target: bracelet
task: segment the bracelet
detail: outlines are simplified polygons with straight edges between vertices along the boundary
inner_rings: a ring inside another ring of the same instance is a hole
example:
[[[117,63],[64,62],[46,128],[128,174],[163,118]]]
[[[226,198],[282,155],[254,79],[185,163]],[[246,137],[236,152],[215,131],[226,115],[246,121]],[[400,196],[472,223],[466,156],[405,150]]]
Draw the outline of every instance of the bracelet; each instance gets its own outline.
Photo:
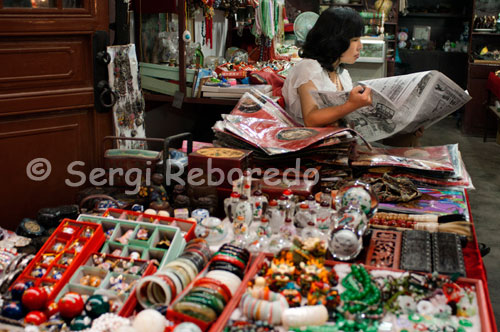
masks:
[[[216,320],[217,316],[214,310],[207,306],[192,302],[187,302],[181,301],[176,303],[173,307],[174,311],[187,315],[205,322],[210,323]]]
[[[206,275],[207,278],[211,278],[222,282],[224,284],[228,286],[226,287],[230,290],[231,296],[233,296],[241,283],[241,279],[234,274],[233,273],[221,270],[211,270],[213,271],[209,271]]]
[[[165,265],[165,268],[173,268],[177,267],[181,269],[188,275],[189,281],[188,283],[195,279],[197,274],[196,268],[193,267],[188,264],[187,264],[185,260],[176,259],[169,263]]]
[[[180,281],[182,285],[182,289],[186,288],[190,282],[188,274],[182,269],[180,267],[176,266],[169,266],[171,267],[166,267],[162,269],[162,272],[169,271],[170,271],[177,276]]]
[[[232,294],[227,285],[226,285],[218,280],[206,277],[204,277],[195,281],[194,286],[203,286],[205,287],[209,285],[213,285],[217,287],[217,289],[221,294],[223,297],[227,299],[226,304],[232,296]]]
[[[277,325],[281,324],[281,317],[284,311],[289,308],[286,298],[279,293],[277,293],[268,290],[259,292],[257,297],[252,296],[251,292],[246,292],[242,297],[240,304],[240,308],[245,316],[250,319],[264,321],[270,324]]]
[[[222,252],[220,251],[215,253],[214,258],[220,256],[226,256],[237,259],[240,262],[245,266],[247,265],[247,261],[246,261],[235,253],[233,252],[224,251]]]
[[[191,261],[195,266],[198,273],[203,269],[206,264],[205,260],[201,253],[197,253],[193,251],[187,251],[189,252],[185,252],[178,258],[183,258]]]
[[[233,265],[229,263],[220,261],[220,262],[212,262],[208,269],[209,271],[216,270],[221,270],[233,273],[241,279],[243,279],[244,274],[242,270],[236,266]]]
[[[194,293],[195,294],[201,292],[207,293],[213,295],[213,296],[218,298],[224,305],[227,304],[227,300],[226,298],[222,296],[223,295],[216,290],[216,289],[204,286],[196,286],[191,289],[190,293]]]
[[[183,297],[181,301],[198,303],[209,307],[215,311],[217,315],[220,315],[224,309],[224,303],[217,298],[207,293],[200,292],[196,293],[189,292],[185,297]]]
[[[212,257],[212,262],[220,262],[220,261],[229,263],[238,267],[242,270],[246,269],[245,268],[245,263],[244,265],[241,261],[234,257],[225,255],[218,255],[213,258]]]

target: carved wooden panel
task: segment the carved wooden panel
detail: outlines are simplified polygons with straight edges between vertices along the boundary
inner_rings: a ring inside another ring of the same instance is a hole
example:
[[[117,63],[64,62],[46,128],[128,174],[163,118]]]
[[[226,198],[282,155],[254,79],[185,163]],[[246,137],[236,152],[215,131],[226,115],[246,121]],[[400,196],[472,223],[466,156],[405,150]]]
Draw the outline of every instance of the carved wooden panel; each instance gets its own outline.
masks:
[[[2,151],[2,165],[0,169],[2,176],[2,182],[1,197],[9,197],[14,199],[0,199],[0,209],[5,212],[0,222],[0,226],[13,229],[23,217],[34,217],[40,208],[75,203],[75,194],[81,187],[70,187],[65,182],[66,178],[73,183],[77,183],[81,177],[69,174],[67,166],[74,161],[83,161],[86,166],[74,166],[73,171],[81,171],[87,174],[91,166],[92,142],[90,138],[90,119],[88,111],[77,111],[69,113],[62,113],[46,116],[35,116],[9,121],[0,121],[0,151]],[[49,170],[47,177],[43,179]]]
[[[46,37],[13,37],[0,39],[0,63],[8,64],[0,73],[0,115],[35,111],[88,107],[93,104],[92,76],[92,62],[88,48],[90,44],[90,35],[81,35],[62,38]],[[30,104],[33,99],[36,103]]]

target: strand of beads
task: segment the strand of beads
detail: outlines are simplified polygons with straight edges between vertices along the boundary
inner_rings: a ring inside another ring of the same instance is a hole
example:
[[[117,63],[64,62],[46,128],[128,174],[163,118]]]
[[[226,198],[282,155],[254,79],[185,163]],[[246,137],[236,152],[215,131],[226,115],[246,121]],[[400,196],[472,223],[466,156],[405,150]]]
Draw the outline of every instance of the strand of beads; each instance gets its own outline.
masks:
[[[337,322],[342,329],[347,332],[352,331],[377,331],[378,325],[377,319],[383,314],[383,309],[381,306],[381,301],[380,291],[372,279],[370,275],[363,266],[352,264],[351,271],[342,281],[342,285],[347,289],[341,294],[341,298],[344,303],[342,309],[344,316]]]

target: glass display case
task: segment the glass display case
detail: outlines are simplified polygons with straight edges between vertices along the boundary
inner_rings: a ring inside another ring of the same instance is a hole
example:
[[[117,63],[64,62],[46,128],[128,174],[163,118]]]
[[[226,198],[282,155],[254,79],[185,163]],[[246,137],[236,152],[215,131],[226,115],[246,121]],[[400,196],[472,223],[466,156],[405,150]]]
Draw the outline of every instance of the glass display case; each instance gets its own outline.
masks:
[[[387,76],[387,59],[386,61],[387,45],[385,40],[377,38],[363,37],[361,39],[364,48],[360,51],[360,56],[356,63],[351,65],[345,65],[352,78],[353,82],[363,80],[379,78]]]

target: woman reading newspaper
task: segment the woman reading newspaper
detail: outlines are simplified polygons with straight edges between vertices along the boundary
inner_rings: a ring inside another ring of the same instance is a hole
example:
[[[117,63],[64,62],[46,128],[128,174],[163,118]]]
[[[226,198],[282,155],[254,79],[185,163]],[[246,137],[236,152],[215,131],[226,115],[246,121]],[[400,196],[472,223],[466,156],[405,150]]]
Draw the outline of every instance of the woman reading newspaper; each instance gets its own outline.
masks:
[[[308,34],[301,52],[303,59],[293,67],[286,79],[282,90],[287,112],[299,123],[307,127],[338,126],[345,126],[342,120],[346,115],[362,107],[372,105],[372,96],[370,87],[354,86],[347,70],[341,64],[352,64],[359,58],[362,47],[361,38],[365,24],[359,13],[351,8],[341,7],[333,7],[324,11]],[[311,90],[350,91],[348,99],[344,104],[322,108],[319,108],[310,93]],[[399,141],[403,145],[415,145],[412,139],[422,135],[420,130],[408,138],[404,137],[395,137],[391,145],[396,145]]]

